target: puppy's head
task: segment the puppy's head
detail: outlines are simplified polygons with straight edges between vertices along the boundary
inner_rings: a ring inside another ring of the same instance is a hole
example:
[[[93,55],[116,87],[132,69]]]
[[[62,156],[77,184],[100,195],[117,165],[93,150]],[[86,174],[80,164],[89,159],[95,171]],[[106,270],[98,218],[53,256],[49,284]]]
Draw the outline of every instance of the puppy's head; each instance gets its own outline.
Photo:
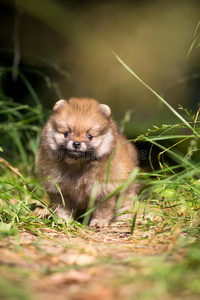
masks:
[[[45,133],[46,140],[49,146],[52,151],[57,151],[58,157],[75,160],[80,159],[88,159],[92,160],[96,159],[100,159],[111,153],[113,149],[114,140],[115,140],[111,124],[111,110],[107,105],[99,104],[96,100],[85,98],[80,99],[72,98],[68,101],[60,100],[54,105],[53,112],[46,126]]]

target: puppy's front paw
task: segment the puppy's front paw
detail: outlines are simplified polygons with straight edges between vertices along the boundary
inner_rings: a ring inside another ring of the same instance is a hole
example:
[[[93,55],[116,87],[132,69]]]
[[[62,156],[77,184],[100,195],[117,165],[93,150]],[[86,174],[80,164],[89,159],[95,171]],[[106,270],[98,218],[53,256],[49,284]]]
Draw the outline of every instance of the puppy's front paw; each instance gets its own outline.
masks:
[[[110,222],[107,220],[100,219],[94,218],[92,219],[91,220],[89,226],[92,227],[103,228],[108,227],[108,226]]]
[[[65,219],[66,222],[68,223],[70,220],[70,212],[68,212],[65,208],[60,206],[61,207],[58,207],[55,211],[56,215],[60,218]]]

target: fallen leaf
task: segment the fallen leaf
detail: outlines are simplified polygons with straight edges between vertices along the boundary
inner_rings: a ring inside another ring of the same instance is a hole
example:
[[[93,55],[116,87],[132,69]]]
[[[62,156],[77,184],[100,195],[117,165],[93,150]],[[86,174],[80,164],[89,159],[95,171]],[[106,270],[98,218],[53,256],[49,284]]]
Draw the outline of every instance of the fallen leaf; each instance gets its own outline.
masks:
[[[59,284],[69,283],[73,282],[82,283],[88,282],[91,278],[91,274],[81,271],[73,270],[71,270],[67,272],[61,272],[50,275],[49,278],[50,282],[56,285]]]
[[[90,255],[95,256],[97,255],[97,251],[96,250],[93,246],[89,245],[85,245],[81,248],[86,254]]]
[[[95,261],[95,257],[87,254],[73,253],[65,253],[59,256],[59,261],[65,264],[70,265],[85,265],[93,263]]]

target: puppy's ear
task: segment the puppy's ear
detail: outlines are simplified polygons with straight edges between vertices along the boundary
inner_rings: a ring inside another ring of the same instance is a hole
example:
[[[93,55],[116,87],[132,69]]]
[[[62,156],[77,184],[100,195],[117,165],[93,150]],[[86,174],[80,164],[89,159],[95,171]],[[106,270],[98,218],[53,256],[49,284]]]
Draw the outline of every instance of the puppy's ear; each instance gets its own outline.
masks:
[[[62,99],[62,100],[57,101],[54,106],[53,109],[54,113],[55,112],[64,107],[67,106],[68,102],[67,104],[67,101]]]
[[[100,104],[100,111],[105,117],[109,119],[111,116],[111,110],[109,106],[104,104]]]

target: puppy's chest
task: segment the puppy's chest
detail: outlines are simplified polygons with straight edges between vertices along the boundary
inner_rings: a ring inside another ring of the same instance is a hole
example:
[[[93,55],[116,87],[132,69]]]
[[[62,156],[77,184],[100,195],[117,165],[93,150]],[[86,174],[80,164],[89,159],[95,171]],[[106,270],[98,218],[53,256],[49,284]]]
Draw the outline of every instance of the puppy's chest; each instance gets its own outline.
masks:
[[[76,197],[78,196],[82,197],[86,196],[87,198],[90,194],[95,182],[98,181],[97,176],[95,170],[86,171],[80,170],[72,170],[68,169],[63,172],[58,183],[60,187],[63,194],[68,194],[73,197],[76,193]]]

